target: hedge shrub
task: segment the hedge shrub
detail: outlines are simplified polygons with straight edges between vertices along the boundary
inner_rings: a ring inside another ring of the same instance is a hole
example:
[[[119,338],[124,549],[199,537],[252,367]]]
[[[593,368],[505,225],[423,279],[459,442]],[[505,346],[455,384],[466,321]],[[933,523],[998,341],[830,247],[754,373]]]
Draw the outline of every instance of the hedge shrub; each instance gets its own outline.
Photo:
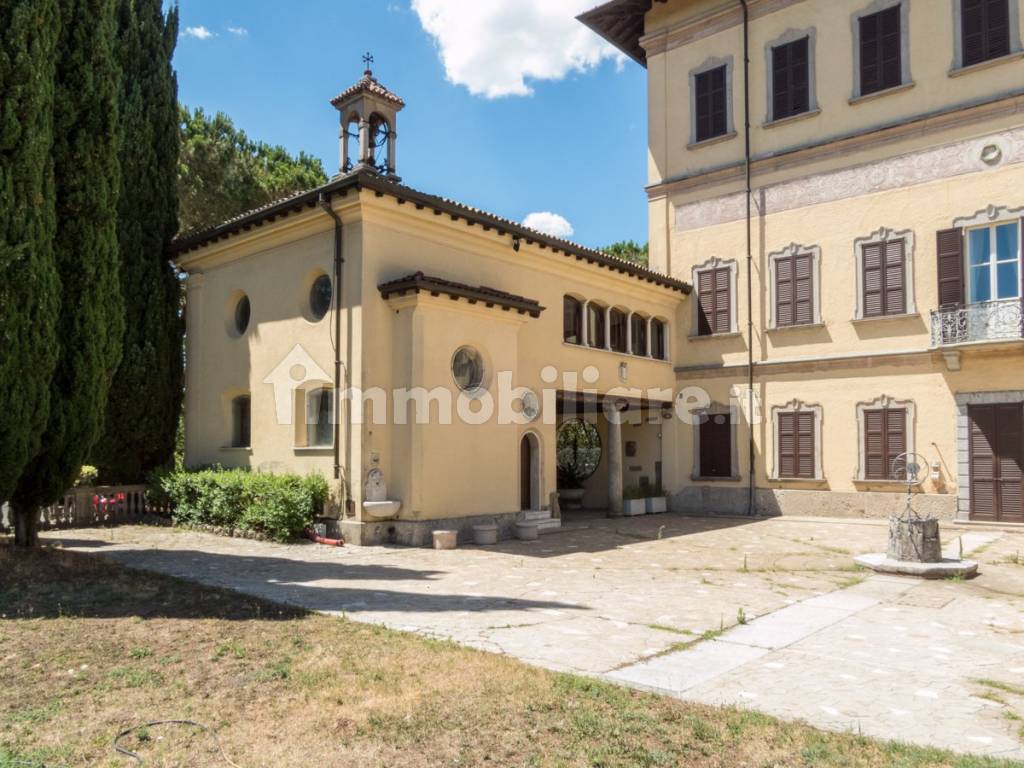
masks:
[[[326,480],[320,475],[301,476],[254,473],[240,469],[209,469],[198,471],[174,471],[162,476],[158,481],[159,489],[158,496],[162,496],[174,506],[172,516],[175,523],[190,525],[205,525],[255,532],[277,541],[285,541],[300,536],[320,513],[327,499],[328,489]]]

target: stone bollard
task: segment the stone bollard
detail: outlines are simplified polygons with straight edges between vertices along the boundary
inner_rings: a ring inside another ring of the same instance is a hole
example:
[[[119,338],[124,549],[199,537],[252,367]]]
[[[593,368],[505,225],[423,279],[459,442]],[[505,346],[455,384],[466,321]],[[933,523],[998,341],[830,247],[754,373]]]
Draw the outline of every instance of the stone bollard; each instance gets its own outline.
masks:
[[[497,543],[498,532],[498,528],[496,524],[479,524],[473,526],[474,541],[476,545],[493,545]]]
[[[532,521],[524,521],[515,523],[515,530],[516,538],[520,540],[527,541],[537,540],[539,535],[539,527],[537,523]]]
[[[904,562],[938,563],[942,561],[939,525],[938,519],[911,519],[894,517],[890,519],[888,555],[891,559]]]

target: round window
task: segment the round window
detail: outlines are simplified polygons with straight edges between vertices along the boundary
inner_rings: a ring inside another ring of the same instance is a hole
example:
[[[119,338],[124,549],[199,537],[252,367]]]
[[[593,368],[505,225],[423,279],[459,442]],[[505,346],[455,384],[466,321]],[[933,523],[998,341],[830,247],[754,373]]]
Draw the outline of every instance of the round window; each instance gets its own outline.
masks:
[[[482,357],[478,351],[470,347],[462,347],[455,353],[452,363],[452,371],[456,384],[461,390],[470,391],[478,389],[482,385],[484,369]]]
[[[327,314],[330,309],[332,301],[332,286],[331,279],[326,275],[321,275],[313,281],[310,289],[309,302],[311,316],[314,321],[319,321]]]
[[[595,473],[600,463],[602,455],[602,446],[598,431],[592,423],[579,419],[574,419],[563,424],[557,432],[556,453],[556,463],[560,488],[581,488],[583,482]]]
[[[251,306],[249,297],[243,294],[238,300],[235,306],[234,317],[234,321],[235,329],[238,335],[244,334],[248,327],[250,322],[251,312]]]

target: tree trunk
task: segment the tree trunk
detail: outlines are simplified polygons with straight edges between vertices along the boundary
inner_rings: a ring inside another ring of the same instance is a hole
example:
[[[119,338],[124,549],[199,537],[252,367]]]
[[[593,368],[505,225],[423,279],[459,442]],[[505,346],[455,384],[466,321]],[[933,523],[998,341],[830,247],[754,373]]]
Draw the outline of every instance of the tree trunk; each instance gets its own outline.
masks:
[[[15,545],[19,547],[35,547],[38,543],[38,528],[39,510],[36,506],[26,507],[12,502],[10,506],[14,519],[15,533]]]

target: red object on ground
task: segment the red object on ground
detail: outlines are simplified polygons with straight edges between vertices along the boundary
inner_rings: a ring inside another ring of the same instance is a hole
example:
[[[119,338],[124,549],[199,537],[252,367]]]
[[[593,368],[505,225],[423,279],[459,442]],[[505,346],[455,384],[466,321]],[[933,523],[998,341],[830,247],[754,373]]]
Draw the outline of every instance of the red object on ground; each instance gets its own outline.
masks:
[[[345,544],[344,539],[333,539],[322,537],[316,534],[314,530],[307,528],[305,531],[307,538],[316,543],[327,546],[341,547]]]

